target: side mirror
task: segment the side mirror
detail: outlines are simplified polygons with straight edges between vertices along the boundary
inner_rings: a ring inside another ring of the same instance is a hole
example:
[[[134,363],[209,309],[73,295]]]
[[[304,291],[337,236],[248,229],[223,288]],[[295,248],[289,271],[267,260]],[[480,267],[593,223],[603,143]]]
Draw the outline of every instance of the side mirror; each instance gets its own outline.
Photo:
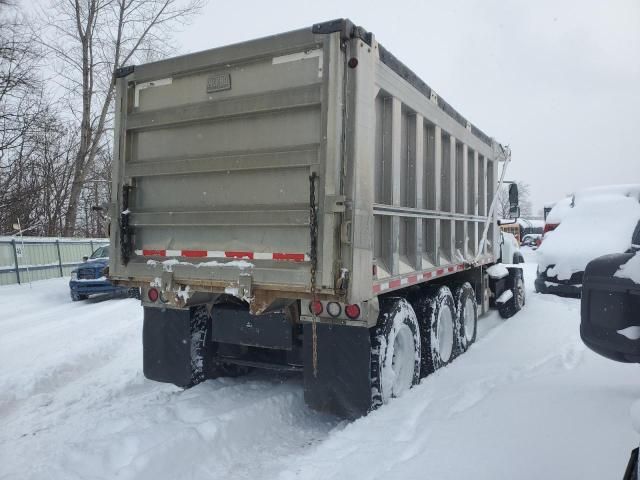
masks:
[[[89,257],[87,256],[83,256],[82,258],[83,262],[87,262]]]
[[[640,295],[640,284],[636,283],[630,278],[626,278],[617,274],[621,267],[640,253],[623,253],[603,256],[591,261],[586,267],[583,276],[582,286],[580,335],[586,346],[600,355],[615,361],[631,363],[640,363]]]
[[[509,203],[511,208],[515,207],[519,205],[519,202],[518,187],[516,183],[511,183],[509,186]]]
[[[516,183],[510,183],[508,195],[509,195],[509,214],[510,218],[515,219],[519,218],[520,214],[519,203],[519,198],[518,187]]]

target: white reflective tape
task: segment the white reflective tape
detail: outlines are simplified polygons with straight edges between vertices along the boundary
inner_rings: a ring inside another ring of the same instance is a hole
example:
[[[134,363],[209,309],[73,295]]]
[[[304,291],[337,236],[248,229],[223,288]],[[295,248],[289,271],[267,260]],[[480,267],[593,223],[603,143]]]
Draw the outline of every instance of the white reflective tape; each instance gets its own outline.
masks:
[[[311,50],[302,52],[298,52],[286,55],[279,56],[272,59],[272,64],[274,65],[297,61],[311,58],[318,57],[318,77],[321,78],[322,76],[323,64],[323,53],[322,49],[315,49]]]
[[[152,81],[137,84],[135,87],[134,96],[134,106],[137,107],[139,106],[139,91],[149,88],[163,86],[172,84],[172,78],[163,78],[165,79],[160,79]]]

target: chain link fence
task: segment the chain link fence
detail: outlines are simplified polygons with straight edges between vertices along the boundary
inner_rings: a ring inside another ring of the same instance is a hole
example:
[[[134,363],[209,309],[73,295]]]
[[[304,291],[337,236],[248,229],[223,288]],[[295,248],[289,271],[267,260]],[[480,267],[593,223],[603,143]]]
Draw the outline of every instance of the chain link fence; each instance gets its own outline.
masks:
[[[0,237],[0,285],[23,283],[57,277],[69,276],[72,269],[83,262],[83,257],[88,256],[97,248],[108,244],[110,240],[103,238],[97,239],[35,237]]]

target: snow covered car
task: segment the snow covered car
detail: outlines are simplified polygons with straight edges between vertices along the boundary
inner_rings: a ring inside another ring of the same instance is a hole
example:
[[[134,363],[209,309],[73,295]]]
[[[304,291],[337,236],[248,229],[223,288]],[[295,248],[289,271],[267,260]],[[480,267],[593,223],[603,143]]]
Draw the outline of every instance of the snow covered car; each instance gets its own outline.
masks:
[[[555,216],[561,216],[562,220],[545,233],[544,239],[537,251],[538,269],[535,285],[536,291],[540,293],[553,293],[580,296],[582,287],[584,270],[590,261],[603,255],[621,253],[630,249],[632,236],[640,217],[640,185],[620,185],[615,186],[592,188],[577,193],[564,201],[559,202],[550,213],[547,221],[554,221]],[[562,215],[555,215],[557,207]]]
[[[86,299],[93,294],[120,293],[126,292],[131,297],[139,298],[139,288],[118,287],[112,284],[107,277],[105,269],[109,266],[109,245],[98,247],[89,257],[86,256],[83,264],[71,272],[71,278],[69,283],[71,299],[74,301],[78,301]]]
[[[555,203],[549,212],[545,220],[542,239],[546,237],[547,233],[556,229],[559,225],[564,217],[570,212],[574,205],[575,200],[574,196],[569,196]]]

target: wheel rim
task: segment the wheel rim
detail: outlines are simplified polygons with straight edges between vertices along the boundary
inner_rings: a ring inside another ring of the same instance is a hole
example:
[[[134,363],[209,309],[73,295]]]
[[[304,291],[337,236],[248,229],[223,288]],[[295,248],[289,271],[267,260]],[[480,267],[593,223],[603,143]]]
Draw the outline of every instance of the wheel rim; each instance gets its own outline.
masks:
[[[448,362],[451,356],[453,348],[453,341],[454,329],[453,316],[450,307],[442,307],[438,320],[437,332],[439,353],[440,358],[444,363]]]
[[[475,332],[475,315],[473,302],[471,298],[467,298],[464,305],[464,320],[463,318],[465,333],[465,338],[467,342],[471,342],[474,336]]]
[[[404,323],[398,331],[394,339],[393,352],[391,367],[393,378],[390,394],[395,397],[411,387],[413,383],[415,364],[415,354],[414,336],[410,328]]]

